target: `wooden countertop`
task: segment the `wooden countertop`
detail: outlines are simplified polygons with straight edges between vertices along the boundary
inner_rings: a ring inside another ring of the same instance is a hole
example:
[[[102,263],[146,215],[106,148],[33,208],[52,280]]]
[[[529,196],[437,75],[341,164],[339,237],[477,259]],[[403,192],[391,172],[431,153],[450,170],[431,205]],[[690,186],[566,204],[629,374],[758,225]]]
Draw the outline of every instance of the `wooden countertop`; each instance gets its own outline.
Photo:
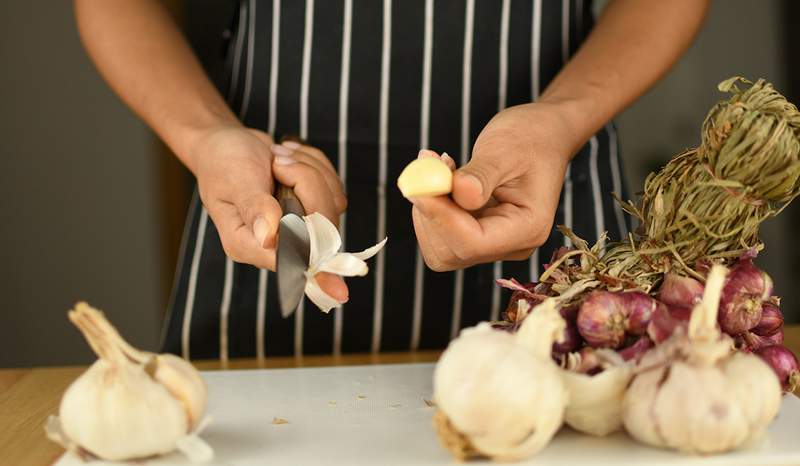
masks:
[[[52,367],[17,369],[0,369],[0,456],[3,464],[19,466],[39,466],[50,465],[59,457],[63,450],[45,437],[43,427],[47,416],[55,413],[61,396],[68,385],[84,371],[85,367]],[[225,364],[217,360],[196,362],[196,366],[203,370],[308,367],[425,362],[434,362],[440,353],[435,351],[411,353],[387,353],[375,355],[360,354],[336,356],[279,357],[260,360],[252,359],[233,360]],[[800,324],[785,327],[785,345],[800,355]]]

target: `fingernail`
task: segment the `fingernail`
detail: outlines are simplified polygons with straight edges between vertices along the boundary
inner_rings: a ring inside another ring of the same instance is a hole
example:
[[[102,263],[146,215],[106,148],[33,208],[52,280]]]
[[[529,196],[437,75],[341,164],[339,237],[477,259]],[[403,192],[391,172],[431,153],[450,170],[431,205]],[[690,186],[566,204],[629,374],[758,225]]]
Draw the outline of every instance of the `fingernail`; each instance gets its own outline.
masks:
[[[271,149],[272,149],[273,154],[277,156],[290,156],[293,152],[294,151],[290,149],[283,145],[273,145]]]
[[[455,160],[451,157],[445,152],[441,155],[441,159],[450,166],[451,162],[454,167],[455,165]]]
[[[289,156],[277,155],[274,159],[275,164],[278,165],[284,166],[286,165],[290,165],[296,163],[296,161],[293,157]]]
[[[268,224],[265,218],[259,215],[256,219],[253,225],[253,230],[257,243],[263,247],[268,231]]]
[[[433,157],[438,155],[433,151],[427,149],[423,149],[418,152],[417,158],[429,157]]]
[[[301,144],[295,141],[286,141],[281,144],[281,145],[292,150],[296,150],[300,148]]]

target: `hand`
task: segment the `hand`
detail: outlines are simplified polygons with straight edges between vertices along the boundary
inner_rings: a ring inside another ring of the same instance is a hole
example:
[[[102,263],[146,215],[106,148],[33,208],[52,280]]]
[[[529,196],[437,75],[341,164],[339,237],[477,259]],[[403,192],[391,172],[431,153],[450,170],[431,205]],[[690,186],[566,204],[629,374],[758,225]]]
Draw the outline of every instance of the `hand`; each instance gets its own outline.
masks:
[[[551,230],[568,162],[577,145],[567,120],[559,113],[556,105],[539,103],[512,107],[497,114],[482,131],[475,143],[470,163],[455,171],[455,163],[448,157],[441,158],[454,169],[452,197],[444,196],[411,199],[413,221],[420,248],[427,265],[435,271],[447,271],[499,260],[523,260],[547,240]],[[420,156],[438,156],[430,151],[422,151]]]
[[[308,213],[319,212],[336,224],[340,215],[346,207],[346,199],[335,171],[322,152],[314,148],[293,143],[275,145],[271,137],[263,132],[238,126],[227,126],[206,131],[193,144],[190,156],[198,183],[200,196],[219,233],[223,248],[227,256],[237,262],[250,264],[275,271],[275,252],[277,231],[282,212],[279,204],[273,196],[274,188],[273,176],[281,183],[292,188]],[[347,301],[348,291],[342,279],[336,275],[320,274],[316,277],[320,285],[328,294],[342,302]]]

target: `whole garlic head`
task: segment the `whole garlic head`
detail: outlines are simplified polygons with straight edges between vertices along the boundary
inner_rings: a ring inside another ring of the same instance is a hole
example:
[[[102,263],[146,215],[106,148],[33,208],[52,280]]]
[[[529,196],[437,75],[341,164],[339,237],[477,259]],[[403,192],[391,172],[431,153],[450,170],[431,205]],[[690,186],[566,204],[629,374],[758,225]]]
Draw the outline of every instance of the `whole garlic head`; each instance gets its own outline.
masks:
[[[561,426],[568,397],[557,367],[550,357],[551,343],[562,335],[565,323],[556,309],[555,301],[548,300],[532,310],[515,334],[491,328],[486,322],[462,331],[459,337],[451,342],[439,361],[434,374],[434,396],[436,404],[455,430],[468,441],[477,453],[498,460],[517,460],[533,455],[544,447]],[[520,300],[520,306],[527,306],[526,302]]]
[[[734,449],[761,435],[778,412],[781,398],[781,386],[768,365],[752,354],[734,353],[732,340],[720,332],[716,325],[717,310],[726,273],[725,267],[715,265],[709,274],[701,303],[693,309],[688,332],[680,330],[661,345],[646,353],[635,370],[636,374],[623,400],[623,421],[627,432],[637,440],[650,445],[697,453],[716,453]]]
[[[163,454],[179,449],[193,461],[209,461],[214,453],[197,435],[202,428],[207,399],[207,387],[199,374],[189,362],[172,355],[159,355],[138,350],[129,345],[106,319],[103,313],[84,303],[79,303],[69,314],[70,320],[79,328],[99,359],[69,386],[61,400],[58,417],[50,417],[46,427],[48,437],[77,454],[89,454],[105,460],[128,460]]]

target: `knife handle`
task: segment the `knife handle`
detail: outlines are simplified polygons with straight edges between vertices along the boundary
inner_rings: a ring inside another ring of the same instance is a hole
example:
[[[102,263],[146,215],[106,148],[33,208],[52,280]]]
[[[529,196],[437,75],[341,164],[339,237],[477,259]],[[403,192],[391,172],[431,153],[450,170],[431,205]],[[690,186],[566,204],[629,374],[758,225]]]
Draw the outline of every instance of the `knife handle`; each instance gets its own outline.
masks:
[[[277,183],[276,192],[276,198],[280,205],[284,215],[289,214],[295,214],[301,217],[305,216],[305,211],[303,206],[299,199],[296,196],[292,188]]]

